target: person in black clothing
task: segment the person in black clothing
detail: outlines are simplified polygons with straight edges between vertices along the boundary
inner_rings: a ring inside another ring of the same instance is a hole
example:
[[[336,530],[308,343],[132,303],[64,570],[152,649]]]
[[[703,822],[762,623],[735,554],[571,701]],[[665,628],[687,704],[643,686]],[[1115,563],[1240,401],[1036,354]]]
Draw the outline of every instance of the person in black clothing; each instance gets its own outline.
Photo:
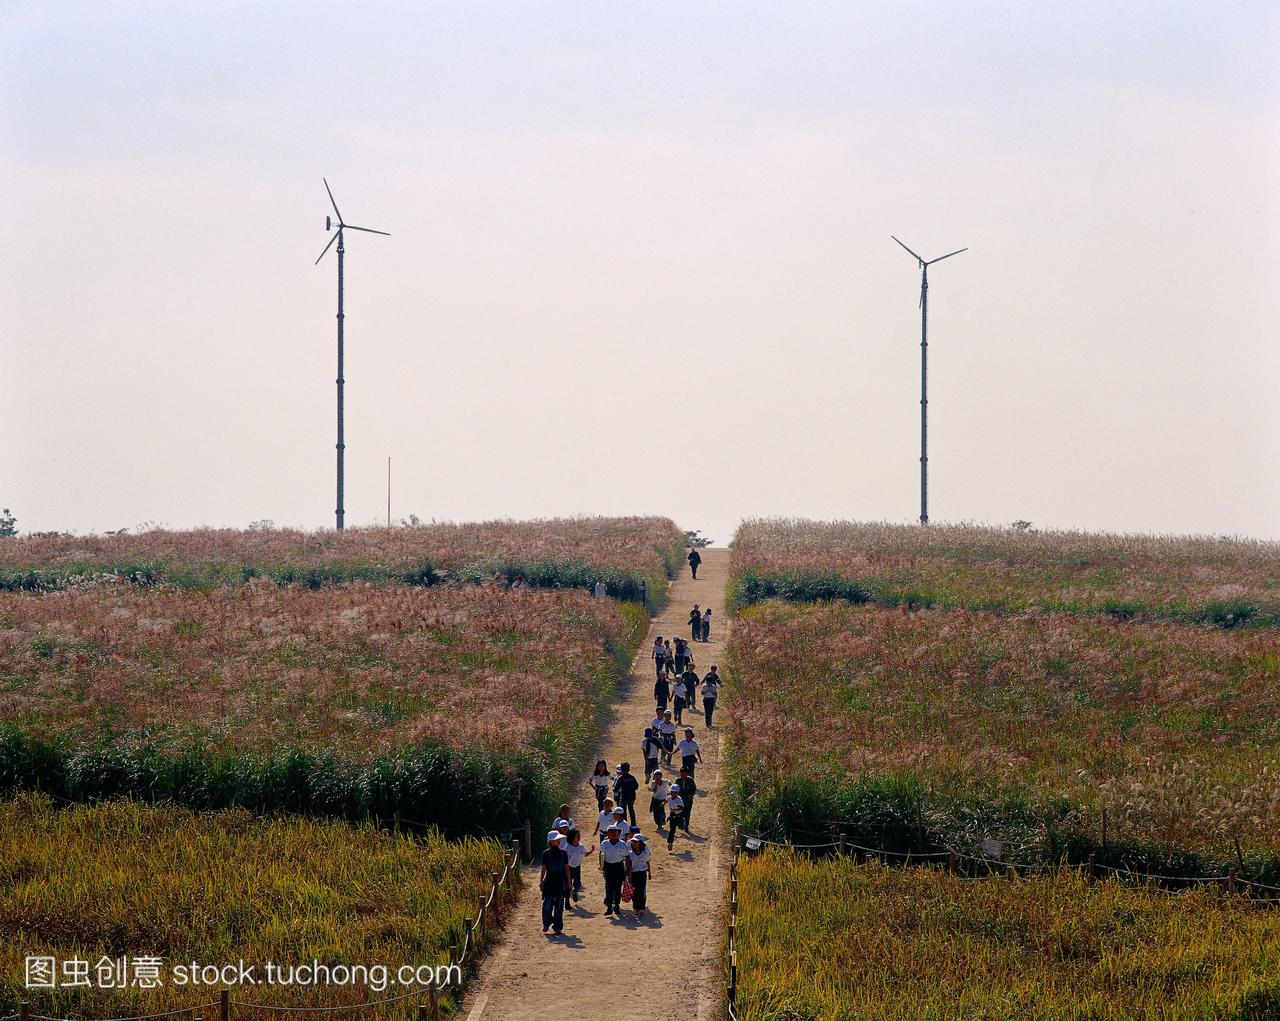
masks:
[[[547,833],[548,848],[543,852],[539,885],[542,896],[542,927],[544,934],[551,927],[557,935],[562,932],[564,903],[566,894],[570,887],[570,873],[568,856],[560,846],[563,837],[557,830]]]
[[[614,790],[617,804],[625,809],[632,825],[636,825],[636,816],[634,808],[639,783],[631,773],[629,762],[622,762],[619,767],[619,774],[614,783]]]
[[[697,790],[696,783],[687,768],[681,767],[679,778],[672,783],[673,788],[678,790],[684,803],[684,811],[680,819],[680,826],[688,833],[691,813]]]
[[[678,679],[685,689],[685,700],[686,706],[697,711],[697,701],[696,697],[699,681],[698,676],[691,664]]]
[[[697,580],[697,571],[702,559],[696,548],[690,550],[687,558],[690,566],[693,580]]]
[[[607,837],[600,845],[601,862],[604,875],[604,889],[605,915],[610,916],[619,913],[621,909],[621,891],[626,878],[626,857],[630,849],[628,844],[620,839],[621,835],[620,827],[615,824],[608,828]]]
[[[658,715],[662,714],[666,708],[670,699],[671,693],[671,686],[665,674],[658,677],[654,687],[654,696],[657,708]]]
[[[696,642],[700,640],[702,628],[702,615],[700,610],[698,604],[694,604],[689,616],[689,623],[691,630],[691,635],[692,641]]]
[[[656,736],[652,728],[645,728],[641,748],[644,760],[645,783],[648,784],[653,772],[657,769],[659,764],[658,760],[662,750],[662,743]]]

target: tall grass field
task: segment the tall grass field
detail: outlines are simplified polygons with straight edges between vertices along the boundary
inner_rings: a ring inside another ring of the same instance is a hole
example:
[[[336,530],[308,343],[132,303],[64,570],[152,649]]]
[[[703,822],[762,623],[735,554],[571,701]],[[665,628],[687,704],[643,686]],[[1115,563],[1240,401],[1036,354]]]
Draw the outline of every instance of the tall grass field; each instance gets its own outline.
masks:
[[[890,605],[1017,611],[1031,609],[1098,614],[1121,618],[1165,618],[1224,627],[1280,626],[1280,544],[1246,539],[1017,530],[963,525],[906,526],[871,523],[759,519],[743,523],[733,541],[734,604],[740,606],[771,598],[802,602],[834,599]]]
[[[221,966],[242,960],[257,967],[258,986],[234,986],[233,1000],[295,1007],[355,1004],[415,990],[420,994],[374,1010],[340,1015],[411,1019],[425,996],[421,987],[392,985],[379,991],[365,983],[308,987],[265,984],[265,964],[432,965],[447,963],[447,946],[461,943],[465,923],[489,889],[491,872],[502,869],[503,848],[491,840],[414,839],[340,821],[298,818],[262,820],[242,810],[200,814],[182,808],[123,802],[58,809],[46,795],[25,795],[0,803],[0,1017],[15,1012],[19,1000],[28,1000],[32,1013],[54,1017],[125,1017],[205,1004],[216,999],[219,986],[177,985],[171,969],[180,963]],[[104,988],[97,979],[96,964],[121,958],[161,957],[163,985],[142,989],[128,961],[121,987]],[[53,989],[25,988],[25,958],[30,955],[56,958],[59,984]],[[89,960],[96,969],[92,985],[64,984],[64,960]],[[456,1004],[456,989],[443,998],[446,1011]],[[205,1018],[217,1017],[217,1007],[201,1011]]]
[[[590,588],[603,579],[611,597],[638,602],[646,593],[651,602],[661,602],[684,554],[684,536],[668,518],[580,518],[525,522],[508,521],[315,531],[267,528],[254,530],[206,529],[187,531],[151,530],[134,535],[94,536],[33,536],[0,541],[0,590],[45,591],[114,578],[142,585],[165,584],[186,587],[238,584],[263,576],[282,584],[301,583],[314,587],[354,580],[430,585],[445,581],[513,580],[519,577],[536,587]]]
[[[1072,871],[1029,879],[966,880],[937,869],[897,869],[840,858],[815,861],[789,851],[771,851],[739,865],[739,920],[736,931],[739,989],[737,1016],[741,1021],[938,1021],[1034,1018],[1043,1021],[1260,1021],[1280,1017],[1280,915],[1204,889],[1173,894],[1114,881],[1089,882]]]
[[[498,832],[549,816],[596,739],[598,715],[613,698],[648,619],[639,605],[594,598],[583,592],[467,586],[408,587],[350,583],[320,589],[258,581],[203,590],[106,584],[41,594],[0,593],[0,789],[40,788],[71,800],[126,795],[147,800],[167,799],[201,808],[241,805],[257,811],[286,810],[360,818],[401,814],[455,832]]]

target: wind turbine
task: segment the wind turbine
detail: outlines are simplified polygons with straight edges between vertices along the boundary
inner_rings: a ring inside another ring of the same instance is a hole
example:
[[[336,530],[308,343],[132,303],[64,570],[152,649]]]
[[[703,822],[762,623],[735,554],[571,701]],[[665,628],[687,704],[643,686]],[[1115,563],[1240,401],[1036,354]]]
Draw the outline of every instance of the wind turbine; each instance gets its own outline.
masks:
[[[892,239],[917,260],[922,272],[920,301],[921,319],[921,446],[920,464],[921,478],[920,486],[921,496],[920,524],[928,524],[927,495],[927,300],[928,286],[927,271],[929,266],[967,250],[967,247],[927,261],[923,259],[895,237],[891,235]]]
[[[326,179],[322,178],[337,220],[335,233],[316,260],[317,266],[336,240],[338,286],[337,333],[337,485],[336,528],[341,531],[344,527],[344,285],[344,231],[348,229],[389,236],[388,232],[347,224],[343,221]],[[326,214],[325,228],[328,232],[333,229],[333,220]]]

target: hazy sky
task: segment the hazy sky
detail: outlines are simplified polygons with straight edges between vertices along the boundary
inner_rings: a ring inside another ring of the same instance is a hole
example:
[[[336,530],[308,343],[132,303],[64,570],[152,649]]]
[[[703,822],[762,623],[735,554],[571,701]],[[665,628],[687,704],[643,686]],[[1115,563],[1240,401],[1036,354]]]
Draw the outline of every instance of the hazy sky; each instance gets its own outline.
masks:
[[[890,232],[927,257],[970,246],[931,275],[931,518],[1133,530],[1280,535],[1280,293],[1280,5],[1263,3],[527,3],[5,2],[0,5],[0,182],[3,186],[0,496],[26,530],[276,523],[333,525],[336,263],[311,264],[326,242],[324,174],[349,221],[391,231],[390,239],[356,234],[347,240],[347,523],[371,523],[385,515],[385,458],[393,457],[393,515],[457,520],[581,513],[665,513],[724,542],[740,517],[765,514],[912,520],[918,512],[919,275]]]

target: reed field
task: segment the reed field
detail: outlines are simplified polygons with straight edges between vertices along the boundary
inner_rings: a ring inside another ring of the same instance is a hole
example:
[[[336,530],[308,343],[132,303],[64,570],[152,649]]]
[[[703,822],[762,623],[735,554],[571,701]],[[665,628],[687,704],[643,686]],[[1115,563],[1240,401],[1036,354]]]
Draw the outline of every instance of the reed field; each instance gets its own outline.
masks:
[[[684,536],[669,519],[652,517],[562,519],[526,522],[500,521],[470,524],[438,524],[392,528],[370,527],[307,532],[290,529],[149,531],[132,536],[34,536],[0,541],[0,589],[41,591],[91,583],[107,576],[146,585],[162,583],[184,587],[236,584],[263,576],[282,583],[300,582],[313,586],[355,580],[431,585],[443,580],[478,581],[524,577],[531,586],[587,588],[604,579],[611,597],[639,601],[645,585],[652,601],[660,601],[684,554]]]
[[[873,862],[860,866],[848,857],[811,860],[789,851],[769,851],[739,865],[736,943],[738,966],[737,1017],[743,1021],[935,1021],[1024,1018],[1052,1021],[1164,1021],[1262,1021],[1280,1016],[1280,914],[1204,889],[1172,893],[1110,880],[1091,882],[1070,871],[1028,879],[965,880],[938,869],[894,869]]]
[[[804,840],[833,821],[863,820],[859,842],[876,846],[909,838],[897,829],[916,827],[935,844],[995,837],[1056,854],[1073,835],[1099,839],[1101,809],[1108,809],[1111,840],[1196,852],[1224,862],[1234,855],[1234,841],[1269,858],[1280,856],[1280,635],[1275,629],[1237,629],[1037,612],[1013,615],[951,610],[904,611],[868,605],[797,606],[770,602],[747,609],[736,623],[730,650],[734,670],[730,722],[739,805],[749,823]],[[894,824],[887,802],[896,793],[905,808]]]
[[[503,848],[491,840],[421,841],[339,821],[298,818],[262,820],[242,810],[202,814],[179,808],[125,802],[57,809],[46,795],[26,794],[0,803],[0,1016],[15,1012],[18,999],[29,1000],[33,1014],[98,1018],[130,1016],[210,1003],[219,987],[177,986],[171,968],[184,962],[220,966],[241,960],[257,966],[258,986],[232,988],[233,1000],[292,1006],[338,1006],[398,995],[416,987],[392,984],[380,992],[366,984],[305,986],[266,985],[264,965],[331,964],[389,966],[428,965],[447,963],[447,946],[461,943],[465,923],[489,888],[491,873],[502,868]],[[124,987],[63,986],[53,989],[24,988],[24,959],[31,954],[59,960],[159,956],[163,985],[140,989],[129,965]],[[405,1020],[415,1016],[419,995],[358,1015]],[[203,1017],[217,1017],[215,1007],[202,1010]]]
[[[290,810],[359,818],[395,812],[457,832],[498,832],[550,814],[597,737],[597,716],[613,698],[648,621],[641,607],[579,592],[463,585],[427,588],[354,582],[318,589],[259,580],[241,585],[196,589],[108,584],[44,593],[0,593],[0,789],[40,788],[73,800],[126,795],[150,800],[164,798],[203,808],[241,804],[259,811]]]
[[[1280,544],[1247,539],[1014,530],[963,525],[908,526],[868,523],[758,519],[742,523],[733,542],[734,603],[739,606],[770,598],[798,601],[837,599],[881,604],[1019,611],[1030,608],[1111,615],[1119,618],[1154,617],[1211,623],[1221,627],[1280,626]]]

